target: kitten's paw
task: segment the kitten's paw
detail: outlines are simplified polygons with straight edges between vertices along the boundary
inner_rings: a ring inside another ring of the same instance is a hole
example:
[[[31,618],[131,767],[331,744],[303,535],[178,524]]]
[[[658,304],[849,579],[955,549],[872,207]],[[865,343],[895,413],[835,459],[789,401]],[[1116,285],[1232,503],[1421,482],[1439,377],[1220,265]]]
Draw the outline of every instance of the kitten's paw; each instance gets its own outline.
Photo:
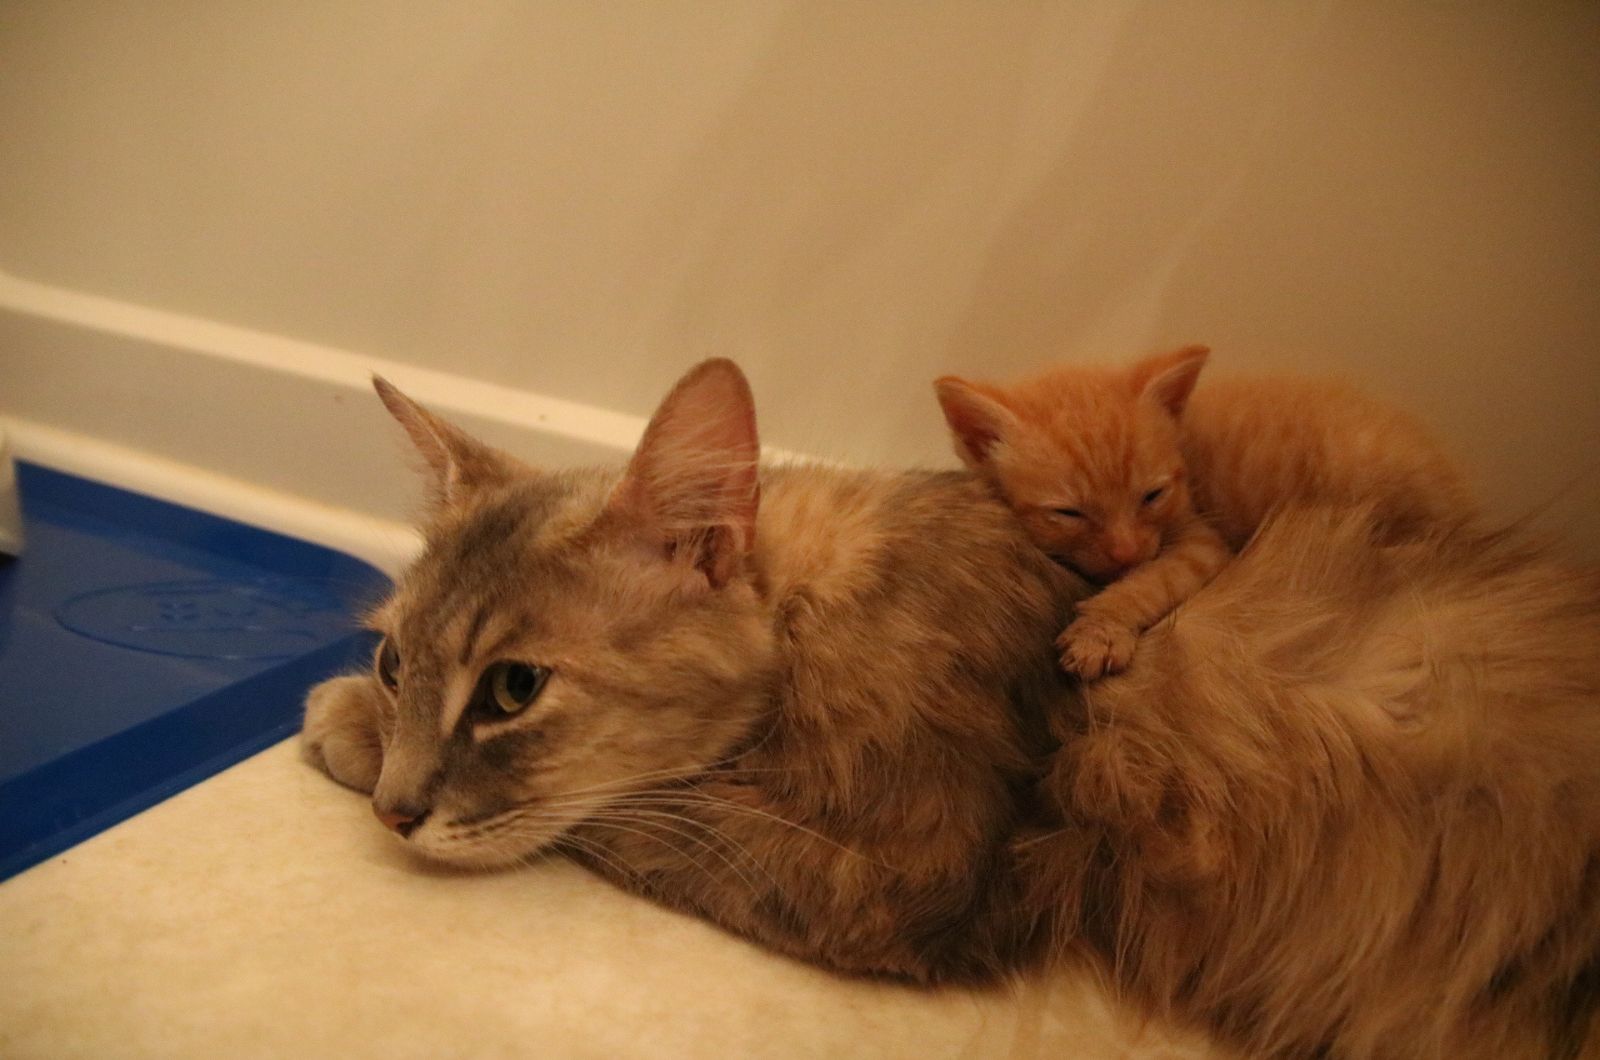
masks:
[[[340,783],[368,794],[375,788],[382,766],[382,749],[379,728],[380,694],[369,676],[335,677],[314,687],[307,696],[305,718],[300,737],[302,757]]]
[[[1057,640],[1062,668],[1087,681],[1124,670],[1132,658],[1137,640],[1137,632],[1123,624],[1085,615],[1072,622]]]

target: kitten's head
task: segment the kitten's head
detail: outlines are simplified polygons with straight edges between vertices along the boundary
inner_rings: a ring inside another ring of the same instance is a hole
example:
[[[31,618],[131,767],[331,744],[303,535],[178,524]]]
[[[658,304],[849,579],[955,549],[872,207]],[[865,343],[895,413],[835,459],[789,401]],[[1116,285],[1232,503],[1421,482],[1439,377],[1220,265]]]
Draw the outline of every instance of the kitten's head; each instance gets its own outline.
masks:
[[[1122,368],[1066,367],[1008,389],[945,376],[934,384],[961,459],[996,486],[1040,548],[1094,581],[1109,582],[1158,553],[1165,531],[1192,511],[1179,443],[1178,421],[1209,351],[1194,345]]]
[[[391,598],[375,611],[373,624],[383,638],[372,667],[388,706],[382,772],[372,799],[376,814],[418,850],[445,861],[482,865],[511,862],[531,854],[623,794],[699,771],[731,753],[753,730],[772,680],[773,638],[749,563],[758,499],[756,430],[749,387],[733,363],[718,359],[693,369],[660,405],[626,471],[553,474],[530,469],[468,437],[380,380],[375,386],[428,463],[433,500],[424,553],[402,576]]]

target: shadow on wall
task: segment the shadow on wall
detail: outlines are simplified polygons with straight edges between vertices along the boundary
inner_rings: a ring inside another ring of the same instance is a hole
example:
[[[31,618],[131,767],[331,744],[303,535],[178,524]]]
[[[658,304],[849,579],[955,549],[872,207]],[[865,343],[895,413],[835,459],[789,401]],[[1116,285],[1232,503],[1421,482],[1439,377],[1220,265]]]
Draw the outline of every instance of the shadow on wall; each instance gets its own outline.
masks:
[[[787,448],[886,464],[950,459],[929,380],[943,373],[1012,377],[1054,359],[1110,357],[1197,340],[1215,347],[1215,366],[1353,374],[1439,423],[1507,515],[1545,498],[1593,454],[1600,425],[1600,152],[1600,8],[1590,5],[1212,4],[1203,0],[805,5],[783,0],[733,4],[582,5],[504,0],[395,10],[382,0],[240,8],[179,0],[159,5],[18,5],[0,33],[0,264],[20,277],[643,416],[688,363],[716,353],[740,359],[758,391],[764,437]],[[1600,543],[1596,508],[1564,507]]]
[[[1594,101],[1576,86],[1593,83],[1592,52],[1560,13],[1505,9],[1355,9],[1331,3],[1307,6],[1091,5],[790,10],[772,24],[742,83],[648,212],[640,256],[619,292],[637,315],[641,347],[684,359],[726,351],[750,367],[769,437],[791,448],[887,462],[930,461],[947,448],[926,381],[944,372],[1019,375],[1053,359],[1111,357],[1191,340],[1211,343],[1226,367],[1356,376],[1440,425],[1507,515],[1559,490],[1600,407],[1593,340],[1600,331],[1600,298],[1586,286],[1600,266],[1600,158],[1579,151],[1600,124]],[[1575,511],[1597,482],[1560,503]]]
[[[1000,352],[1015,372],[1057,358],[1124,358],[1163,342],[1216,341],[1204,335],[1166,333],[1171,289],[1196,286],[1214,268],[1216,244],[1229,240],[1226,222],[1232,213],[1247,212],[1276,146],[1273,133],[1304,91],[1304,58],[1314,46],[1330,4],[1268,8],[1144,6],[1127,19],[1109,61],[1090,87],[1096,91],[1076,104],[1074,119],[1049,168],[1028,198],[1014,207],[992,240],[966,309],[954,323],[946,347],[950,364],[987,364]],[[1177,327],[1195,326],[1180,316]]]
[[[1270,146],[1265,136],[1322,18],[1320,9],[1182,10],[1131,4],[875,11],[831,7],[792,13],[776,24],[738,94],[661,195],[635,276],[625,284],[653,348],[725,350],[746,358],[759,392],[783,395],[770,420],[791,446],[827,450],[828,422],[849,423],[854,455],[917,460],[945,451],[927,382],[946,370],[1006,375],[1067,354],[1103,350],[1116,357],[1169,336],[1160,335],[1165,291],[1178,269],[1204,270],[1204,243],[1243,187],[1247,170]],[[884,403],[885,377],[908,385],[899,404]],[[1236,71],[1219,70],[1215,54],[1227,54]]]

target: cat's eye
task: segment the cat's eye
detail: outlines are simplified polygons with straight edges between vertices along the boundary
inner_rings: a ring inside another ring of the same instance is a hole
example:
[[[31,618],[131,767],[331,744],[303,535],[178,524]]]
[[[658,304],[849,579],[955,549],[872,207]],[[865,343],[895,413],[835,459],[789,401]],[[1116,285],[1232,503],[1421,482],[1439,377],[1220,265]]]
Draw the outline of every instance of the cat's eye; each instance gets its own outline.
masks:
[[[1143,504],[1149,505],[1154,503],[1163,496],[1166,490],[1166,486],[1161,486],[1150,490],[1143,497]]]
[[[392,692],[398,690],[400,661],[397,649],[389,638],[385,638],[378,652],[376,667],[378,676],[382,684]]]
[[[518,662],[502,661],[493,664],[486,670],[483,683],[484,693],[482,707],[485,714],[508,716],[519,713],[537,698],[551,673],[547,668]]]
[[[1063,507],[1054,509],[1055,514],[1062,517],[1072,519],[1080,519],[1084,518],[1084,514],[1080,509],[1071,507]]]

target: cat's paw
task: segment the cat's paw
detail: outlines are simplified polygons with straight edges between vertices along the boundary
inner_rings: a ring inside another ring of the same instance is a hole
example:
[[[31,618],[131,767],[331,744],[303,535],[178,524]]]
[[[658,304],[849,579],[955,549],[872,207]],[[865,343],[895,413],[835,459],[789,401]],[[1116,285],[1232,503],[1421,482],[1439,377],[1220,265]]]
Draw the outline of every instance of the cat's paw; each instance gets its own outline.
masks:
[[[300,739],[302,757],[340,783],[369,794],[376,786],[382,764],[382,749],[379,728],[380,694],[369,675],[335,677],[314,687],[307,696],[305,717]]]
[[[1072,622],[1057,640],[1062,668],[1087,681],[1124,670],[1132,659],[1137,640],[1137,632],[1124,624],[1090,616],[1083,616]]]

